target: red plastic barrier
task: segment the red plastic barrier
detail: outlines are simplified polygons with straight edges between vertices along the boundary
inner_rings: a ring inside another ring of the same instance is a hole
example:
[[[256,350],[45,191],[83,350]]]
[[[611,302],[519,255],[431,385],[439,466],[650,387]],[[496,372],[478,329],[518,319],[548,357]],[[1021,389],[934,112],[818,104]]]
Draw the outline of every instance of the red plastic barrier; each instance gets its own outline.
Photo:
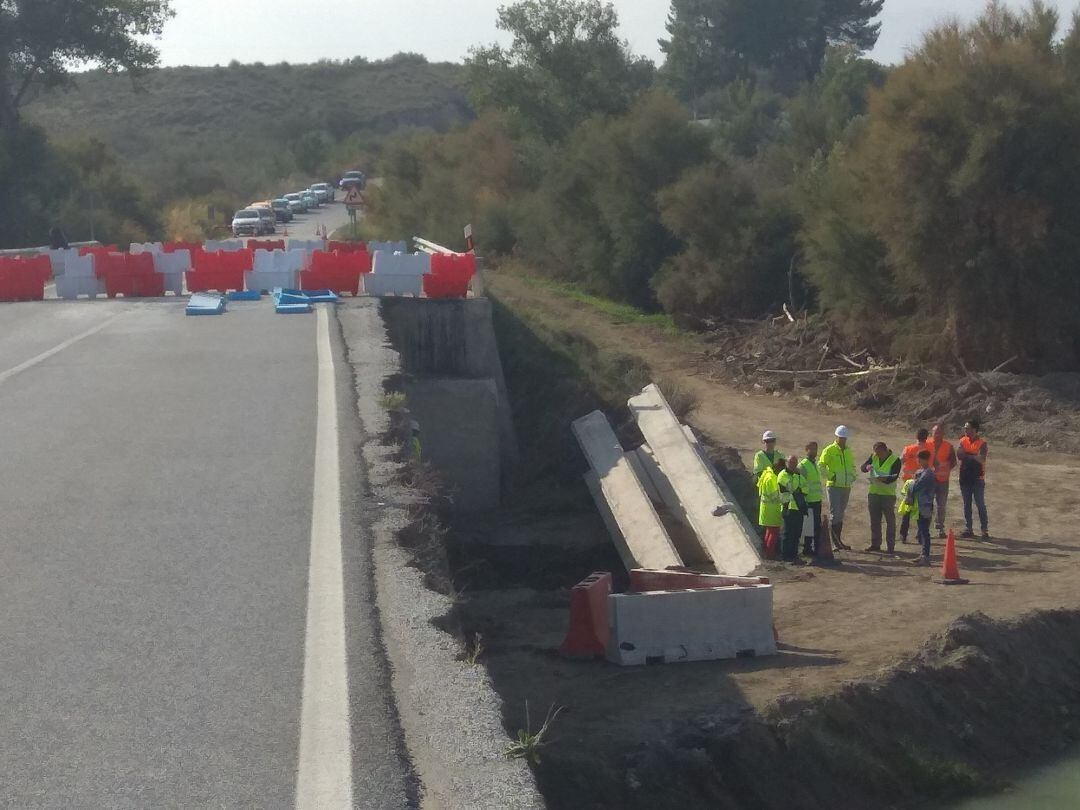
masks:
[[[128,254],[116,252],[107,253],[95,253],[95,275],[105,281],[106,294],[111,298],[121,295],[125,297],[160,297],[165,295],[165,277],[155,272],[153,254]]]
[[[608,612],[608,597],[612,591],[612,575],[606,572],[598,572],[592,574],[571,590],[570,625],[564,641],[560,648],[560,654],[567,657],[582,658],[601,657],[605,655],[609,637]]]
[[[247,249],[251,251],[260,250],[265,250],[269,251],[286,249],[286,243],[284,240],[270,241],[263,241],[252,239],[247,241]]]
[[[372,266],[372,257],[365,251],[346,253],[332,253],[317,251],[312,253],[310,269],[300,272],[300,286],[304,289],[328,289],[341,294],[348,292],[355,296],[359,294],[361,275],[371,272]]]
[[[244,273],[252,268],[253,254],[249,250],[207,253],[201,251],[193,256],[193,270],[186,273],[187,285],[191,293],[215,291],[223,293],[230,291],[242,291],[244,287]]]
[[[48,256],[37,256],[28,258],[16,257],[0,259],[0,301],[43,300],[45,285],[52,273],[51,262]]]
[[[430,298],[462,298],[467,297],[470,282],[476,271],[475,254],[436,254],[431,257],[431,266],[432,272],[424,277],[423,283],[425,295]]]
[[[364,242],[349,242],[332,240],[327,243],[327,252],[331,253],[336,252],[347,254],[363,252],[367,252],[367,244]]]

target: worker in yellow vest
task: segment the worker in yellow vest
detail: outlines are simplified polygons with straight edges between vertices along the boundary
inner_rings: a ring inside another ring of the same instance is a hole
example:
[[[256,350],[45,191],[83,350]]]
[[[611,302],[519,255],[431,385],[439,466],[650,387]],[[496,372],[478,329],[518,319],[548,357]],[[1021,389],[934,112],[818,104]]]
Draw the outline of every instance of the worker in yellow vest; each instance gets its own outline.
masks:
[[[839,425],[834,432],[836,440],[823,449],[818,467],[825,482],[829,508],[831,540],[836,549],[850,550],[842,541],[843,523],[851,492],[857,474],[852,451],[847,445],[852,432],[847,426]]]
[[[822,479],[818,464],[818,446],[816,442],[810,442],[805,447],[806,455],[799,463],[799,470],[804,480],[804,488],[807,511],[803,532],[803,556],[815,556],[823,552],[822,541],[822,512],[823,504]]]
[[[783,509],[784,535],[782,539],[781,556],[784,561],[796,565],[804,565],[798,556],[800,535],[802,534],[803,520],[806,513],[805,482],[799,468],[799,456],[792,455],[787,459],[785,468],[778,473],[778,479]]]
[[[771,430],[766,430],[762,436],[763,449],[758,451],[754,458],[754,464],[753,473],[755,481],[759,480],[763,472],[773,466],[777,460],[783,461],[784,458],[776,446],[777,440],[777,436],[775,432]]]
[[[764,558],[770,560],[777,559],[779,551],[780,528],[783,524],[783,505],[778,478],[778,473],[784,468],[785,462],[779,458],[773,465],[766,468],[758,480],[759,504],[759,524],[764,530]]]
[[[881,523],[884,518],[886,526],[886,549],[889,554],[895,553],[896,524],[896,483],[902,471],[901,459],[889,449],[885,443],[879,441],[874,445],[872,454],[861,467],[862,472],[869,474],[869,483],[868,506],[870,519],[871,539],[870,544],[864,551],[871,552],[880,552],[882,539]]]

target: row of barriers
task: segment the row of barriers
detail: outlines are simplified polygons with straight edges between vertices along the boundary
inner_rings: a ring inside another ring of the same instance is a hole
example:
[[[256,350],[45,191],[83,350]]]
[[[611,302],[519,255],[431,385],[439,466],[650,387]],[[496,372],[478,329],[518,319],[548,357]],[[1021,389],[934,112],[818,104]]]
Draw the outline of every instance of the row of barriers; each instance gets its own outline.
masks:
[[[346,243],[317,240],[266,243],[253,240],[248,248],[235,239],[223,250],[223,243],[133,243],[125,254],[114,244],[48,251],[37,257],[0,257],[0,301],[42,300],[50,277],[55,280],[58,298],[101,297],[158,297],[171,294],[243,291],[264,291],[297,288],[331,290],[338,294],[446,298],[466,298],[477,267],[474,254],[409,254],[403,242]]]

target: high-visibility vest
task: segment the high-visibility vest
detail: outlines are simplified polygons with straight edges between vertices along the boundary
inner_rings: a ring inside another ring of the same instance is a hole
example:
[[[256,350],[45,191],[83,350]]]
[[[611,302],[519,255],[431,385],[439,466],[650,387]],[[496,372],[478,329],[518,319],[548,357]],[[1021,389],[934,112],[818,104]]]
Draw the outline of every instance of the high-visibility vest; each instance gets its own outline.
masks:
[[[785,468],[777,476],[780,492],[781,501],[786,511],[796,511],[800,508],[794,496],[794,492],[801,491],[805,496],[804,479],[799,473],[792,473]]]
[[[936,480],[940,483],[947,483],[951,474],[952,468],[949,464],[950,457],[952,456],[953,448],[949,442],[943,439],[940,448],[932,438],[928,443],[928,448],[932,454],[931,463],[935,470]]]
[[[759,479],[763,472],[767,469],[771,468],[777,459],[783,458],[779,450],[774,450],[771,455],[764,450],[759,450],[754,457],[754,475],[755,479]]]
[[[799,468],[804,481],[804,490],[807,503],[820,503],[823,497],[822,493],[821,474],[816,463],[808,458],[804,458],[799,464]]]
[[[826,487],[851,488],[856,478],[856,469],[853,452],[850,447],[841,448],[838,443],[834,442],[824,448],[819,464],[819,468],[826,479]]]
[[[872,468],[875,476],[887,476],[891,474],[892,467],[898,460],[895,454],[891,454],[883,461],[875,454],[871,456]],[[892,483],[884,483],[872,478],[869,488],[870,494],[878,495],[895,496],[896,492],[896,485],[894,480]]]
[[[918,501],[912,498],[909,504],[909,500],[914,482],[912,478],[903,483],[899,500],[898,499],[897,512],[901,515],[909,514],[911,519],[918,520],[920,513]]]
[[[762,474],[758,482],[758,489],[760,502],[759,509],[759,524],[763,527],[780,527],[783,523],[783,505],[781,501],[781,493],[777,475],[771,468],[767,468]]]
[[[918,455],[921,450],[930,449],[927,442],[916,443],[906,446],[902,452],[902,479],[905,481],[913,479],[919,468]]]
[[[978,458],[982,450],[987,444],[985,440],[980,438],[973,441],[966,436],[960,439],[960,447],[963,452]],[[980,474],[980,478],[985,478],[986,461],[984,460]]]

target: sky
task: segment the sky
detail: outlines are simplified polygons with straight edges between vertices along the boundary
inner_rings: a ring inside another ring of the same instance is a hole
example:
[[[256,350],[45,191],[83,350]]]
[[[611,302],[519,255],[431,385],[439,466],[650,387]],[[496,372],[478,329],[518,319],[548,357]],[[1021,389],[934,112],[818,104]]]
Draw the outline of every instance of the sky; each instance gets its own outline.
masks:
[[[167,26],[159,42],[164,66],[226,64],[231,61],[276,63],[283,61],[298,63],[363,56],[378,60],[402,51],[422,53],[432,61],[461,61],[472,45],[505,40],[505,35],[495,29],[496,10],[505,0],[173,0],[177,15]],[[888,64],[901,61],[906,49],[917,44],[923,31],[952,14],[966,20],[978,15],[985,0],[885,0],[880,39],[871,56]],[[669,0],[615,0],[624,35],[636,53],[661,61],[657,39],[663,35]],[[1067,21],[1080,0],[1050,0]]]

